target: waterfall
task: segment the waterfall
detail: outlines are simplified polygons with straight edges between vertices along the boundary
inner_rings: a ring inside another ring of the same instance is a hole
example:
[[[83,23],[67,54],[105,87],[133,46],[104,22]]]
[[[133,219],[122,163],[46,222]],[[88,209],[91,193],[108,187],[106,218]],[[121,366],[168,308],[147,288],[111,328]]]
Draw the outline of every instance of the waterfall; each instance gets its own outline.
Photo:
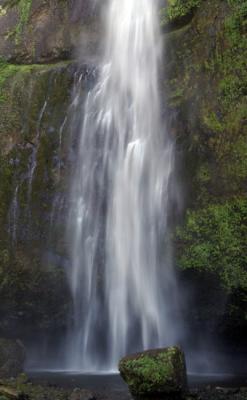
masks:
[[[108,0],[104,15],[105,30],[103,59],[97,73],[96,83],[87,95],[84,108],[79,110],[83,117],[76,142],[77,158],[72,180],[68,224],[68,237],[71,265],[68,274],[73,300],[73,309],[67,347],[67,365],[68,369],[90,371],[116,369],[118,360],[128,352],[170,344],[174,339],[171,311],[175,286],[172,267],[168,233],[169,184],[173,167],[173,145],[166,130],[166,125],[161,116],[161,110],[158,79],[162,53],[157,0]],[[73,128],[78,128],[78,115],[77,122]]]

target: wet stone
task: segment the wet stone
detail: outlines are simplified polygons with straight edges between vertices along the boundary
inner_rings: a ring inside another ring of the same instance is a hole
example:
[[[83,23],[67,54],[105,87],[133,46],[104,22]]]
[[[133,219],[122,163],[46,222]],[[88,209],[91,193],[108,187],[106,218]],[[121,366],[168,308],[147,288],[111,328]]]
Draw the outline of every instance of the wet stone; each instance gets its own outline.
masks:
[[[69,397],[69,400],[96,400],[95,396],[94,395],[91,391],[84,389],[75,388]]]

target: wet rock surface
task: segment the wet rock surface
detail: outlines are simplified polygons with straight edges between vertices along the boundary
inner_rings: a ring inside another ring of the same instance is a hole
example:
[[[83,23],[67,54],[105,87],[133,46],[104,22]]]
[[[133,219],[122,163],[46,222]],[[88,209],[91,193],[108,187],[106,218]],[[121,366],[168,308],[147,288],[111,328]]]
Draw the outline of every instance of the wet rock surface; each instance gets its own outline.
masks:
[[[80,384],[78,388],[71,387],[71,381],[68,386],[68,376],[64,375],[63,383],[61,386],[54,384],[52,378],[45,383],[33,383],[32,379],[28,379],[26,375],[22,374],[16,379],[0,380],[0,396],[1,400],[25,400],[69,400],[73,399],[88,400],[130,400],[133,398],[126,388],[122,388],[121,390],[114,390],[108,386],[104,388],[104,384],[100,389],[97,385],[95,381],[95,385],[91,382],[92,386],[91,389],[83,389]],[[247,396],[247,387],[218,387],[208,385],[199,389],[195,388],[191,389],[181,397],[177,397],[184,400],[246,400]],[[170,399],[173,397],[161,395],[159,399]],[[148,396],[149,400],[156,398],[156,397]],[[105,381],[103,377],[101,381]],[[142,395],[140,399],[144,398]]]
[[[54,0],[50,1],[40,0],[19,0],[15,1],[7,0],[0,0],[0,55],[6,60],[19,63],[45,63],[57,60],[64,60],[72,57],[79,38],[81,38],[84,52],[88,54],[95,50],[99,37],[98,30],[99,28],[97,10],[89,0],[80,1],[76,0],[68,0],[64,1]]]
[[[237,388],[211,387],[206,387],[208,388],[197,390],[193,390],[186,396],[186,400],[223,400],[227,399],[232,400],[246,400],[247,396],[247,387]]]
[[[20,341],[16,340],[17,341],[6,339],[0,338],[0,378],[15,377],[23,371],[26,353],[23,345]]]
[[[86,389],[82,389],[76,388],[76,390],[75,388],[69,397],[69,400],[95,400],[96,398],[94,394],[90,391]]]

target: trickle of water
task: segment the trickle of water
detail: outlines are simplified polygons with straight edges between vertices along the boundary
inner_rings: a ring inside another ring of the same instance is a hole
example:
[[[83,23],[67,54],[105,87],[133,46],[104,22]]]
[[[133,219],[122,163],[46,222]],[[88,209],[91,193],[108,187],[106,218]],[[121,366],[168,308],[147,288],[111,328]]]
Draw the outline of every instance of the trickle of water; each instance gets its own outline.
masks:
[[[59,159],[59,163],[58,167],[59,171],[59,180],[61,176],[62,160],[62,149],[63,135],[66,124],[68,119],[67,115],[66,115],[60,127],[59,132],[59,147],[58,151]]]
[[[174,341],[173,321],[170,316],[173,291],[175,287],[169,246],[167,217],[169,197],[169,183],[173,166],[173,145],[166,131],[165,124],[161,119],[158,79],[161,54],[161,41],[158,16],[158,2],[153,0],[116,0],[109,0],[105,14],[105,53],[96,84],[88,94],[83,112],[84,119],[80,129],[76,167],[73,174],[68,225],[68,236],[71,247],[71,268],[68,273],[73,299],[73,314],[67,349],[67,368],[74,370],[115,370],[120,357],[131,351],[164,345]]]
[[[19,184],[17,184],[15,188],[13,198],[10,206],[9,213],[9,232],[11,239],[13,247],[14,246],[16,242],[17,238],[18,220],[19,218],[19,203],[18,199],[19,191]]]
[[[28,175],[28,204],[30,204],[32,193],[32,187],[33,179],[37,165],[37,154],[38,152],[40,139],[41,131],[40,129],[42,120],[47,107],[47,101],[46,99],[41,110],[40,111],[37,124],[35,140],[33,144],[32,151],[30,158],[30,165]]]

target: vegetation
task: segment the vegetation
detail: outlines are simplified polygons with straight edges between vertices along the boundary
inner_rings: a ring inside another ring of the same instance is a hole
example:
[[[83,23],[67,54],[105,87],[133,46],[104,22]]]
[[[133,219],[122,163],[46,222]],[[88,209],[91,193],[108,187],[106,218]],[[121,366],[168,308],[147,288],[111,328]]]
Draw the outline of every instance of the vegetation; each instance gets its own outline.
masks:
[[[201,1],[202,0],[168,0],[167,5],[167,7],[163,8],[161,11],[161,24],[164,25],[167,23],[172,22],[178,19],[180,19],[189,15],[200,5]]]
[[[186,203],[188,210],[184,220],[178,228],[174,238],[177,250],[178,265],[182,270],[182,274],[197,283],[204,295],[195,319],[212,320],[214,315],[233,331],[234,326],[246,327],[247,305],[246,229],[247,225],[246,214],[247,152],[247,71],[246,67],[247,49],[246,0],[228,0],[224,2],[217,0],[207,0],[199,4],[190,23],[182,28],[167,34],[167,52],[166,57],[169,61],[169,69],[166,83],[166,92],[171,113],[175,113],[177,119],[173,128],[177,135],[178,144],[183,150],[186,167],[182,173],[189,195]],[[206,299],[207,285],[204,291],[203,284],[212,286],[212,276],[215,283],[214,289],[220,300],[223,295],[225,306],[221,308]],[[197,296],[201,296],[199,287]]]
[[[32,0],[6,0],[3,5],[1,9],[2,9],[2,15],[6,15],[7,11],[13,7],[17,7],[19,17],[18,22],[15,27],[14,30],[8,34],[15,38],[16,45],[17,43],[18,45],[21,39],[21,36],[25,27],[28,22],[31,9],[32,5]]]
[[[49,262],[42,263],[43,257],[41,251],[47,244],[50,216],[52,205],[52,193],[57,182],[56,159],[60,141],[59,130],[64,118],[63,110],[67,105],[72,77],[67,63],[60,63],[52,65],[14,65],[1,60],[0,65],[0,117],[0,224],[2,228],[0,232],[0,295],[1,299],[0,310],[2,317],[0,324],[0,335],[7,329],[11,329],[11,322],[14,318],[17,325],[24,321],[37,329],[45,329],[59,324],[63,326],[66,312],[70,299],[65,281],[64,269]],[[32,154],[34,146],[37,146],[37,166],[34,172],[31,196],[33,201],[28,201],[29,180]],[[14,221],[11,208],[17,184],[19,184],[17,200],[17,213]],[[43,116],[42,121],[38,123],[41,111],[47,98],[47,111]],[[41,129],[39,142],[35,139],[37,135],[37,129]],[[13,229],[16,229],[16,241],[13,237]],[[52,135],[49,134],[49,126],[53,127]]]
[[[20,398],[34,400],[46,399],[47,400],[68,400],[73,397],[72,390],[59,388],[60,387],[53,387],[47,384],[44,385],[32,384],[26,374],[22,373],[15,379],[6,379],[2,380],[2,388],[0,385],[0,400],[9,400],[15,398]],[[77,396],[80,397],[80,389],[77,389]],[[8,392],[12,393],[10,392],[13,391],[14,395],[8,395]],[[85,391],[81,393],[85,396]],[[1,393],[1,388],[3,393]]]
[[[17,71],[17,67],[14,65],[10,65],[5,62],[5,61],[0,59],[0,102],[3,102],[6,98],[4,94],[4,85],[7,79],[14,75]]]
[[[0,325],[0,331],[2,334],[11,327],[11,320],[14,318],[17,323],[21,319],[22,323],[44,330],[56,325],[63,326],[67,313],[68,300],[69,296],[63,269],[54,268],[52,265],[40,265],[39,257],[33,254],[32,260],[23,253],[23,251],[17,250],[14,258],[9,250],[5,249],[0,251],[0,296],[1,298],[0,311],[2,317]],[[6,322],[2,325],[4,318]]]
[[[122,376],[127,383],[132,394],[143,395],[162,393],[171,393],[183,391],[185,387],[185,363],[183,354],[179,348],[175,347],[170,347],[164,350],[150,351],[140,353],[135,356],[126,357],[121,360],[119,364],[119,369]]]
[[[207,208],[187,212],[185,228],[178,228],[177,236],[182,246],[182,252],[179,259],[179,265],[186,270],[192,268],[198,270],[213,272],[219,277],[226,290],[230,292],[240,288],[247,292],[247,257],[246,253],[247,243],[247,199],[241,198],[214,205],[210,204]]]
[[[19,0],[18,6],[19,8],[19,21],[16,27],[15,36],[16,34],[16,42],[18,43],[20,39],[22,31],[27,23],[29,18],[29,14],[31,9],[32,4],[32,0]]]
[[[175,236],[179,267],[189,275],[191,271],[201,277],[202,285],[205,274],[213,275],[230,298],[230,309],[244,321],[247,315],[246,301],[247,297],[246,236],[247,216],[246,193],[247,171],[247,24],[247,0],[168,0],[166,9],[161,10],[162,25],[172,29],[166,36],[167,46],[165,88],[168,106],[176,121],[173,126],[179,148],[183,150],[186,166],[186,174],[181,174],[190,195],[187,202],[188,211]],[[27,177],[32,146],[36,145],[35,139],[40,112],[48,96],[48,108],[41,125],[41,138],[37,154],[37,166],[34,177],[31,210],[33,214],[32,229],[33,237],[28,239],[36,251],[40,243],[44,244],[51,208],[52,198],[57,187],[57,177],[56,162],[59,131],[68,101],[73,80],[64,63],[53,65],[14,65],[0,59],[0,226],[0,293],[2,313],[13,315],[18,312],[34,316],[35,308],[44,326],[47,322],[41,308],[46,309],[45,296],[46,289],[52,297],[52,304],[62,313],[52,294],[56,280],[63,286],[61,272],[52,266],[41,267],[40,254],[30,254],[26,246],[24,231],[18,243],[17,256],[13,258],[8,230],[9,207],[12,201],[17,181],[22,180],[19,195],[21,226],[25,227],[27,220]],[[28,35],[32,0],[6,0],[0,7],[0,17],[5,17],[9,9],[14,7],[18,15],[17,23],[5,39],[12,41],[16,50]],[[139,366],[144,375],[152,366],[152,361],[142,359]],[[26,61],[32,63],[32,45],[29,45]],[[19,305],[19,299],[22,295],[24,300],[23,311]],[[22,48],[18,60],[22,62]],[[36,304],[40,297],[40,309]],[[67,50],[67,44],[60,47]]]

